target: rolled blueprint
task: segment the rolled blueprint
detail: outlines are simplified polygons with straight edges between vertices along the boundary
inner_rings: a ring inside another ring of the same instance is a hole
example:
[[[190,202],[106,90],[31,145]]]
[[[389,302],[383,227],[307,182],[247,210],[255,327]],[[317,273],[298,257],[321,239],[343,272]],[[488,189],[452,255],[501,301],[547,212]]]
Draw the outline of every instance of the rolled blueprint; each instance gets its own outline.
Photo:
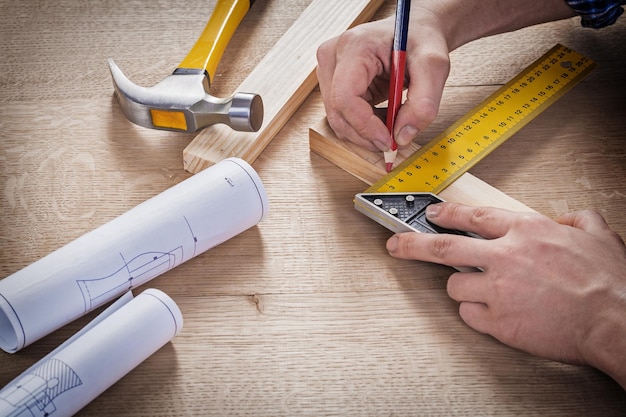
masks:
[[[260,178],[250,165],[238,158],[228,158],[135,207],[117,218],[84,235],[32,264],[0,281],[0,347],[7,352],[13,353],[90,311],[244,231],[260,222],[267,215],[268,199]]]
[[[168,342],[181,331],[183,320],[180,310],[171,298],[161,291],[154,289],[147,289],[136,297],[123,297],[102,313],[77,334],[17,377],[0,391],[0,416],[71,416],[90,402]]]

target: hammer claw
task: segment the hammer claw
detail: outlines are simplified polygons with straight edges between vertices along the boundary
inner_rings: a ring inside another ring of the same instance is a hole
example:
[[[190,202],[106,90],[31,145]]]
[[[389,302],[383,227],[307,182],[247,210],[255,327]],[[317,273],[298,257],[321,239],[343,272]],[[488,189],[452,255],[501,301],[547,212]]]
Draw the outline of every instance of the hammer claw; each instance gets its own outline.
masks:
[[[131,122],[147,128],[160,129],[187,132],[195,132],[213,124],[223,123],[238,131],[256,132],[260,129],[263,119],[263,104],[260,95],[249,93],[238,93],[226,98],[218,98],[209,94],[210,77],[212,77],[223,50],[235,29],[253,2],[249,0],[218,0],[216,7],[203,33],[179,67],[170,75],[153,87],[144,87],[136,85],[127,78],[111,58],[109,64],[116,95],[123,113]],[[208,54],[202,60],[203,53]]]
[[[123,113],[133,123],[148,128],[188,132],[195,132],[213,124],[223,123],[238,131],[256,132],[260,129],[263,119],[263,104],[260,95],[248,93],[238,93],[226,98],[217,98],[207,93],[208,83],[204,72],[197,71],[175,72],[153,87],[145,87],[136,85],[126,77],[113,60],[108,60],[116,95]]]

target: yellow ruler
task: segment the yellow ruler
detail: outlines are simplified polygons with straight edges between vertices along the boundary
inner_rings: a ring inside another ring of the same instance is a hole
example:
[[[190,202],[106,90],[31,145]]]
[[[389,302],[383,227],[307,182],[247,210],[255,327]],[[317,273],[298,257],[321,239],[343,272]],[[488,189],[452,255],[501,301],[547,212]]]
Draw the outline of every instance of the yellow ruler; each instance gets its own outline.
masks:
[[[443,132],[404,161],[391,172],[367,189],[365,193],[411,192],[440,192],[542,112],[581,80],[596,66],[595,62],[572,50],[559,44],[553,48]]]

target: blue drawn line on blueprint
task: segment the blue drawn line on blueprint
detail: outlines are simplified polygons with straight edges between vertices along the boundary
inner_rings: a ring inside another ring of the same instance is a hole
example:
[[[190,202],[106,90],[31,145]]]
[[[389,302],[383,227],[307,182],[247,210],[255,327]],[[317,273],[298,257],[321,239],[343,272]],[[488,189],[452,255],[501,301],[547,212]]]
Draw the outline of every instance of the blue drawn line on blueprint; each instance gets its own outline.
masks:
[[[194,250],[192,255],[191,258],[195,257],[196,253],[198,239],[195,235],[187,218],[188,217],[183,216],[184,219],[186,223],[193,238],[194,246]]]
[[[108,300],[117,295],[132,289],[177,266],[184,261],[184,246],[182,244],[166,252],[158,251],[151,251],[140,253],[127,261],[123,254],[119,253],[123,264],[119,269],[106,276],[97,278],[80,280],[76,281],[83,295],[85,306],[85,311],[89,311],[96,306],[100,305],[102,300]],[[192,240],[194,248],[192,257],[196,255],[197,239],[187,218],[183,216]]]
[[[11,304],[7,298],[0,293],[0,297],[7,303],[13,313],[14,317],[17,319],[22,335],[22,340],[25,341],[26,339],[26,335],[24,327],[20,318],[12,304]],[[18,349],[24,346],[22,342],[21,346],[18,346]]]
[[[82,385],[82,381],[72,368],[62,361],[55,359],[49,359],[25,373],[4,388],[0,393],[0,409],[5,409],[7,405],[12,410],[7,417],[44,417],[51,416],[57,409],[53,400],[62,394],[78,386]]]
[[[147,281],[176,266],[182,259],[182,247],[180,246],[168,252],[147,252],[139,254],[127,262],[120,252],[124,265],[113,273],[107,276],[99,278],[84,280],[76,280],[83,294],[86,310],[89,311],[103,299],[109,299],[111,293],[116,294],[130,290],[135,286]],[[177,257],[177,251],[180,256]]]

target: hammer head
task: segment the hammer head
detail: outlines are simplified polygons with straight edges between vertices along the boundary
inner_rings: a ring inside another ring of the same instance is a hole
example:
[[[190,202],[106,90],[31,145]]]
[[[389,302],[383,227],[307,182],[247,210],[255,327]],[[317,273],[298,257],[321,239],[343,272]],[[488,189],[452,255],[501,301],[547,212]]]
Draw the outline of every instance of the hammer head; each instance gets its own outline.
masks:
[[[213,124],[223,123],[238,131],[257,132],[263,123],[263,103],[260,95],[248,93],[237,93],[227,98],[217,98],[208,94],[209,81],[204,71],[198,70],[178,70],[153,87],[142,87],[131,82],[110,58],[109,65],[117,98],[126,117],[135,124],[148,128],[187,132],[195,132]]]

